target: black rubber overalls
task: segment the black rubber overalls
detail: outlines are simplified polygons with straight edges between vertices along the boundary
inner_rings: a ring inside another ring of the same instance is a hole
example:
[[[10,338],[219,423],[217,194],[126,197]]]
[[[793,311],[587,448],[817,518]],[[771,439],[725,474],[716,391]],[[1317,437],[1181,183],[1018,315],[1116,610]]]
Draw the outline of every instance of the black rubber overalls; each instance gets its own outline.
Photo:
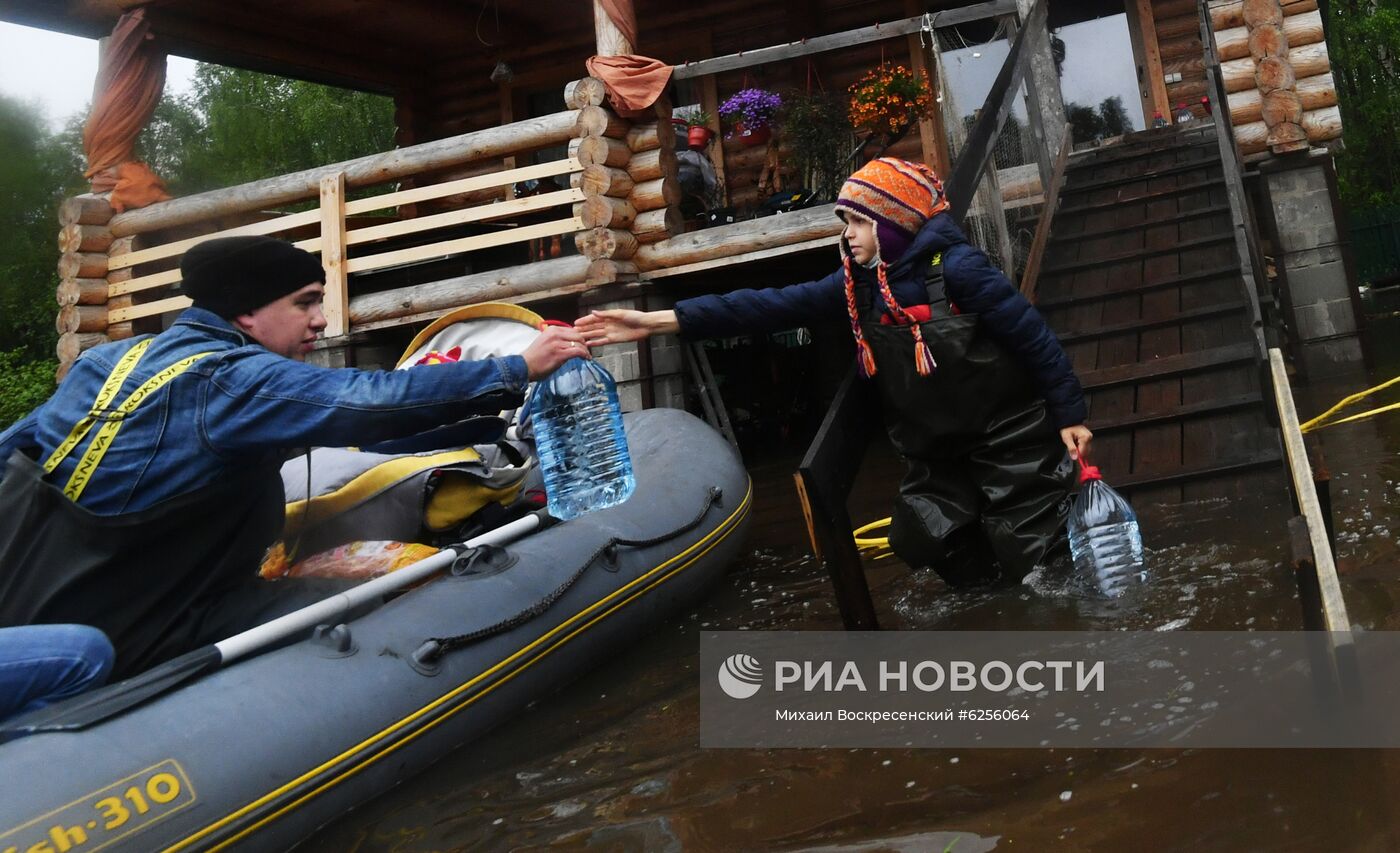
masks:
[[[878,368],[875,375],[889,436],[909,467],[892,512],[890,543],[896,554],[912,567],[932,567],[951,587],[1018,582],[1062,542],[1074,467],[1025,366],[981,330],[976,315],[952,313],[943,291],[941,255],[935,255],[926,269],[932,320],[921,325],[924,340],[930,347],[938,367],[926,377],[916,371],[913,339],[908,327],[881,324],[877,299],[865,298],[861,329],[873,349]]]

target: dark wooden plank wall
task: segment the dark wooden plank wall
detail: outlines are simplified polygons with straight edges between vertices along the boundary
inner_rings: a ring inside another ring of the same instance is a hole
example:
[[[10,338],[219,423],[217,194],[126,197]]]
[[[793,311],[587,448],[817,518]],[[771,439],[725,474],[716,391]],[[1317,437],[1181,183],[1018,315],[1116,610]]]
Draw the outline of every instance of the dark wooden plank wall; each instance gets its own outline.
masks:
[[[1244,286],[1235,253],[1228,203],[1213,130],[1169,130],[1132,136],[1123,146],[1077,157],[1071,164],[1038,289],[1038,305],[1060,337],[1089,392],[1091,429],[1096,430],[1095,459],[1111,482],[1132,486],[1138,501],[1175,501],[1243,494],[1277,478],[1277,447],[1265,418]]]

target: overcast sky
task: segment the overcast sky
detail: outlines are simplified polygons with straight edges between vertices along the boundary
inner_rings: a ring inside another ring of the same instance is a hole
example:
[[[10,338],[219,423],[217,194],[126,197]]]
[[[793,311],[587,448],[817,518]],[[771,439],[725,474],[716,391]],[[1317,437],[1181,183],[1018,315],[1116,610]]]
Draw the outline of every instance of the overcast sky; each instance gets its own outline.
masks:
[[[90,102],[97,68],[97,42],[93,40],[0,22],[0,92],[40,106],[52,130],[61,129],[70,115],[84,111]],[[167,68],[167,91],[183,92],[188,90],[195,65],[193,61],[171,56]]]
[[[84,110],[90,101],[96,72],[97,56],[96,41],[0,22],[0,92],[40,105],[52,129],[59,130],[70,116]],[[1136,128],[1144,127],[1134,80],[1134,69],[1125,15],[1119,15],[1062,28],[1058,33],[1067,45],[1061,85],[1066,100],[1095,106],[1106,97],[1119,94]],[[1005,41],[997,45],[945,52],[951,84],[960,109],[966,114],[982,104],[1007,53]],[[192,60],[170,57],[167,72],[167,91],[187,92],[195,65]],[[1024,120],[1024,108],[1018,103],[1017,114]]]
[[[1120,97],[1136,129],[1143,129],[1141,102],[1135,86],[1135,69],[1125,14],[1120,14],[1061,28],[1057,34],[1066,44],[1066,57],[1062,70],[1061,86],[1065,101],[1096,107],[1103,99],[1116,95]],[[977,46],[943,53],[950,84],[962,114],[969,114],[983,103],[1009,51],[1008,43],[1001,41],[987,46]],[[1017,102],[1015,114],[1024,121],[1025,117],[1023,102]]]

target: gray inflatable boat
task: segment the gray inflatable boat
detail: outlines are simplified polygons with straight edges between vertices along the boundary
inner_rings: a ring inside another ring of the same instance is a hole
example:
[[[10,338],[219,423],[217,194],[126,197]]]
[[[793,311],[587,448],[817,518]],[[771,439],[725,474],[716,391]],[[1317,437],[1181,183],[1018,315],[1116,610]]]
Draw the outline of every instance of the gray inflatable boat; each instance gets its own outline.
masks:
[[[736,453],[712,428],[685,412],[662,409],[631,414],[624,419],[637,477],[637,492],[624,504],[530,533],[458,575],[445,573],[349,623],[346,632],[305,640],[236,662],[82,731],[39,733],[0,745],[0,853],[57,853],[119,850],[284,850],[348,810],[420,771],[452,749],[472,741],[586,670],[629,647],[659,623],[695,604],[740,549],[751,503],[751,483]]]

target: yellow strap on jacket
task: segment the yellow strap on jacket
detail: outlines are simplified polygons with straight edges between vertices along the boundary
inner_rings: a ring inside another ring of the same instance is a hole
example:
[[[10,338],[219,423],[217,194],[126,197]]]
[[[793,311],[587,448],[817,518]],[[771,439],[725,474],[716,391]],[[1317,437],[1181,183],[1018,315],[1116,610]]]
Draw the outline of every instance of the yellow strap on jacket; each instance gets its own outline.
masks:
[[[107,408],[154,339],[147,339],[135,345],[122,357],[104,382],[88,415],[78,422],[70,433],[44,463],[45,474],[52,473],[87,435],[98,421],[103,422],[64,487],[64,495],[76,503],[119,430],[125,418],[149,396],[211,352],[203,352],[187,357],[156,373],[129,395],[114,409]]]

